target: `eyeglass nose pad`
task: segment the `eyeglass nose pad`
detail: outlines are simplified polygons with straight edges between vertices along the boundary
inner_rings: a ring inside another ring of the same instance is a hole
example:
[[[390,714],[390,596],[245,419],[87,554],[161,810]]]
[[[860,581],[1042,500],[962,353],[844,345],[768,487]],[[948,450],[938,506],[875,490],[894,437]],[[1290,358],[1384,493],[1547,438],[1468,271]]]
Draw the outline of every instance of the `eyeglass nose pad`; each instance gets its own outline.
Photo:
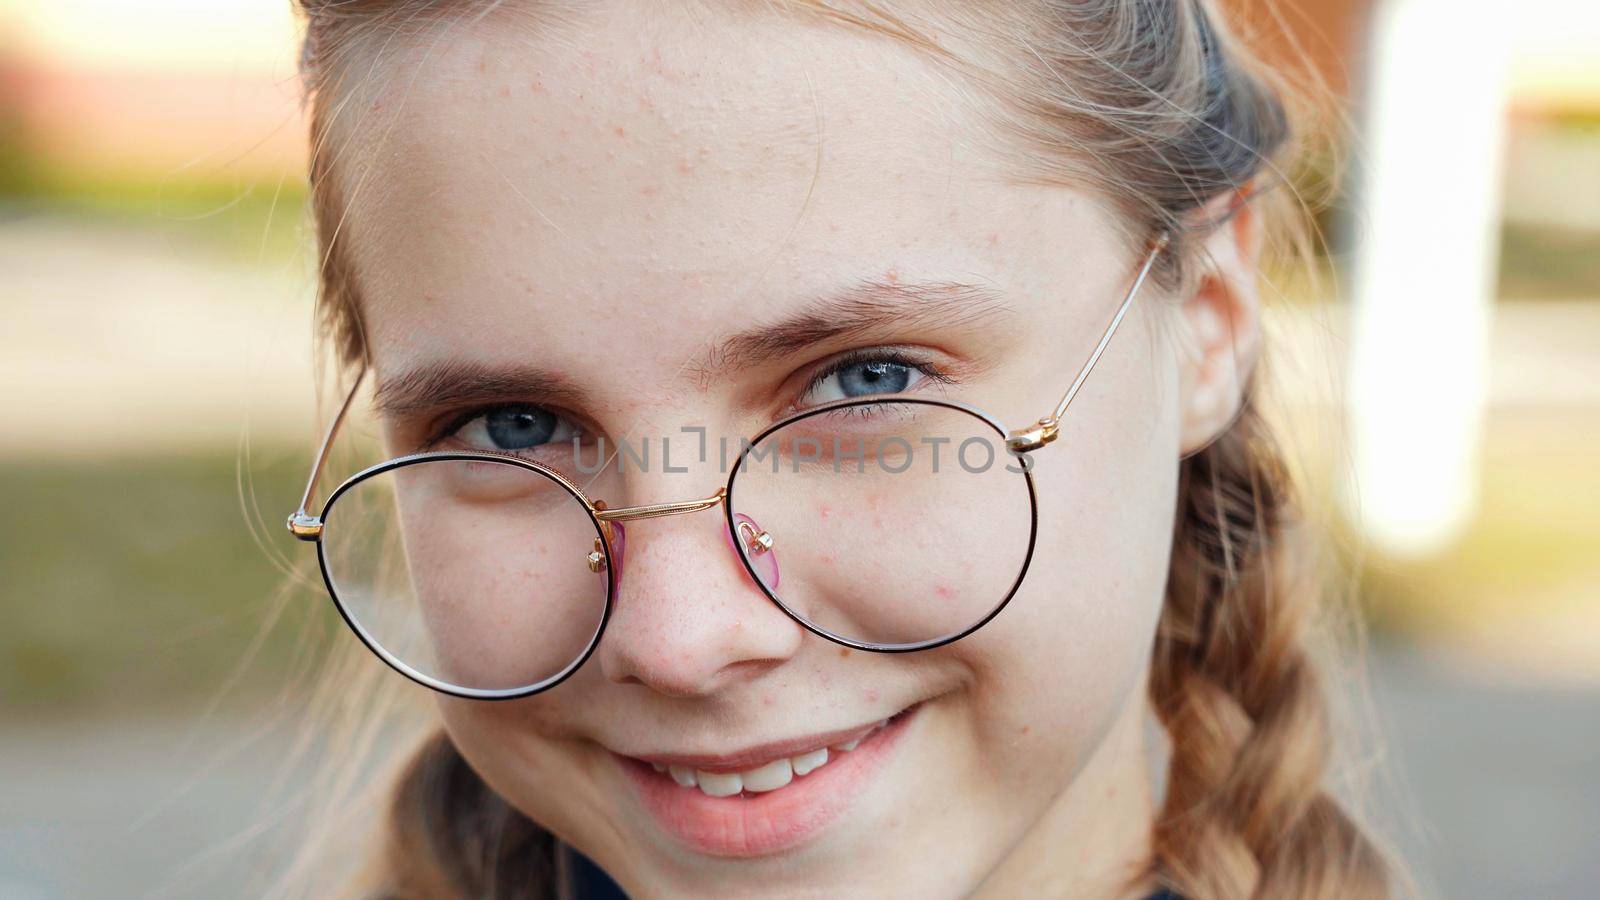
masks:
[[[594,541],[593,551],[588,555],[588,566],[591,572],[598,574],[605,572],[608,567],[612,568],[619,578],[622,569],[625,543],[625,530],[621,522],[605,522],[603,526],[609,529],[612,550],[610,559],[607,559],[604,543],[597,536]]]
[[[769,589],[775,590],[779,583],[779,570],[774,547],[774,538],[770,533],[765,531],[750,517],[736,512],[733,517],[739,540],[743,541],[751,565]],[[733,532],[724,532],[730,548],[739,553]]]

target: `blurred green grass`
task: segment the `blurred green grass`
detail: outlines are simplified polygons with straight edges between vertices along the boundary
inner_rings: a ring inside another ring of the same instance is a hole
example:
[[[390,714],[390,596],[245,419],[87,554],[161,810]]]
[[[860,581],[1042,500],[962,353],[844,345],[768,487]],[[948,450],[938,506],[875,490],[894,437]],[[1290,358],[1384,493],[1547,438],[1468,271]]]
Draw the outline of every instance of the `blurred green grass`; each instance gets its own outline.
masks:
[[[280,178],[247,179],[216,172],[201,174],[176,170],[168,177],[80,170],[6,146],[4,129],[0,127],[0,219],[45,214],[164,234],[189,247],[245,262],[288,258],[313,246],[306,208],[307,194],[303,176],[286,174]]]
[[[150,458],[109,457],[98,461],[8,460],[0,471],[0,568],[5,580],[0,595],[1,712],[32,715],[186,706],[212,699],[233,676],[246,675],[237,692],[242,696],[280,690],[301,649],[322,647],[337,618],[302,590],[290,599],[288,616],[267,630],[278,592],[289,580],[251,535],[236,478],[236,452],[220,449],[208,453]],[[281,552],[300,550],[273,528],[295,501],[306,454],[279,451],[254,454],[255,489],[267,527],[265,538]],[[258,658],[245,660],[245,651],[258,637],[265,636]]]
[[[1501,262],[1497,295],[1510,300],[1537,299],[1569,299],[1592,300],[1600,297],[1600,233],[1509,223],[1502,228],[1499,253]]]

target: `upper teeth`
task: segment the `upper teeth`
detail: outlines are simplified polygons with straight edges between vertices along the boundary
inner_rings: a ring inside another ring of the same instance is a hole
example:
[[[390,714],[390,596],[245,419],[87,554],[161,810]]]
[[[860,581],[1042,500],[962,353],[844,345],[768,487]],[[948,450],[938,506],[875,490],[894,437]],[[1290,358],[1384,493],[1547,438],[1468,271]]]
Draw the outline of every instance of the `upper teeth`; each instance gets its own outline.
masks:
[[[652,762],[655,771],[668,773],[680,786],[697,787],[705,794],[715,797],[730,797],[745,791],[756,793],[771,791],[789,784],[795,776],[803,776],[823,766],[830,758],[830,747],[822,747],[796,756],[779,758],[755,768],[735,773],[714,773],[678,765],[666,766]],[[876,724],[868,735],[831,747],[836,751],[852,751],[869,735],[886,724],[886,720]]]

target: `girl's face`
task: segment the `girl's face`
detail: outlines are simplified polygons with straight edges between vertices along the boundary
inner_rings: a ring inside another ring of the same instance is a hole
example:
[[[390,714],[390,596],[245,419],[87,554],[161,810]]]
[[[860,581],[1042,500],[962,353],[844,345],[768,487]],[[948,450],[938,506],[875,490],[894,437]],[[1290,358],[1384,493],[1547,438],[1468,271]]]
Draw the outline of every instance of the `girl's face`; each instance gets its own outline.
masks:
[[[339,188],[351,205],[339,240],[348,242],[379,390],[424,370],[503,373],[486,404],[538,404],[561,433],[689,441],[671,462],[619,478],[611,507],[710,497],[727,478],[714,453],[699,463],[683,427],[737,440],[806,405],[868,393],[879,383],[971,404],[1015,428],[1049,411],[1108,323],[1141,260],[1115,236],[1111,213],[1087,192],[1008,183],[1002,158],[956,82],[895,42],[833,26],[697,15],[658,5],[534,34],[517,21],[444,24],[387,55],[341,109],[333,131],[356,136],[337,157]],[[1149,825],[1142,745],[1145,674],[1166,576],[1180,446],[1179,364],[1156,328],[1163,297],[1148,284],[1066,418],[1061,440],[1036,453],[1039,536],[1027,579],[1002,613],[970,637],[909,655],[857,652],[808,634],[760,593],[729,548],[718,511],[629,522],[626,563],[605,637],[584,666],[552,691],[513,702],[442,701],[447,730],[475,769],[512,804],[592,857],[634,895],[956,893],[1012,884],[1137,852]],[[769,792],[716,798],[639,760],[705,756],[704,768],[760,769],[774,741],[833,747],[824,766]],[[461,408],[420,397],[383,423],[393,453],[414,451]],[[497,431],[478,417],[441,446],[494,450]],[[826,300],[867,281],[876,300],[842,309]],[[839,749],[855,732],[910,710],[848,751]],[[762,350],[729,358],[730,345]]]

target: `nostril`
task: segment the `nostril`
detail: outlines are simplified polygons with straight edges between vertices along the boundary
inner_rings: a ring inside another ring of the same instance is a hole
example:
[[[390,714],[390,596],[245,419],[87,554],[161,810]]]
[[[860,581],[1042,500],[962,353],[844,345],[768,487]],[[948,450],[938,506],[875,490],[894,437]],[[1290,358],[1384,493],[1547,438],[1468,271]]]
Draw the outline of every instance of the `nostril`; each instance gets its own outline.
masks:
[[[779,581],[779,574],[774,537],[763,529],[750,517],[741,513],[734,513],[735,532],[724,532],[730,547],[736,553],[740,552],[736,539],[744,544],[746,550],[743,554],[762,582],[770,589],[777,589]]]

